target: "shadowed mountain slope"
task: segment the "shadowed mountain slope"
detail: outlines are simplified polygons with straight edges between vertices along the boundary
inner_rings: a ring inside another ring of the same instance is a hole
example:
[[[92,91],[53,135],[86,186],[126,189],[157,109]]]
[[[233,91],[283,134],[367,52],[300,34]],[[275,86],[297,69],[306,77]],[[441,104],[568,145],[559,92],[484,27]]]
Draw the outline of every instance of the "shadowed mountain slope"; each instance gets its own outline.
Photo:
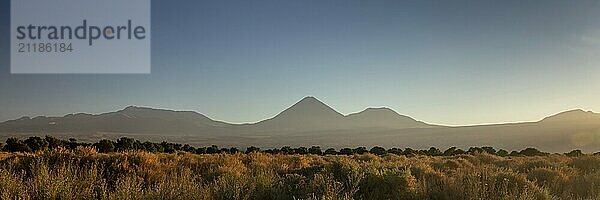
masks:
[[[74,114],[69,114],[62,117],[48,117],[42,116],[33,118],[25,117],[15,120],[8,121],[0,124],[0,131],[9,132],[109,132],[136,133],[169,134],[190,134],[199,131],[220,128],[230,125],[223,122],[215,121],[199,113],[188,111],[175,111],[131,106],[119,111],[95,115],[82,113]]]
[[[305,98],[283,111],[274,117],[257,123],[253,125],[253,129],[263,129],[287,131],[296,131],[337,129],[343,127],[344,116],[330,107],[313,97],[305,97]]]
[[[381,127],[397,129],[406,128],[421,128],[432,127],[432,125],[427,124],[423,122],[418,121],[410,117],[398,114],[398,113],[388,108],[367,108],[367,109],[358,113],[351,114],[346,117],[346,120],[349,125],[353,127],[360,127],[364,128],[377,127]]]
[[[559,113],[536,122],[532,122],[451,127],[431,125],[397,113],[389,108],[369,108],[363,111],[345,116],[313,97],[306,97],[272,118],[252,124],[231,124],[213,120],[197,112],[166,110],[131,106],[119,111],[95,115],[89,114],[71,114],[61,117],[48,117],[42,116],[33,118],[25,117],[0,123],[0,139],[17,134],[70,134],[74,133],[101,138],[111,135],[115,137],[122,135],[134,135],[152,140],[161,141],[168,137],[171,141],[200,145],[216,145],[246,147],[252,145],[262,147],[280,147],[285,145],[296,146],[302,145],[307,146],[316,145],[332,147],[375,146],[426,148],[433,146],[444,148],[451,146],[465,147],[472,146],[491,146],[508,149],[518,149],[528,147],[534,147],[553,152],[561,152],[579,149],[586,151],[600,151],[600,114],[581,110],[573,110]]]

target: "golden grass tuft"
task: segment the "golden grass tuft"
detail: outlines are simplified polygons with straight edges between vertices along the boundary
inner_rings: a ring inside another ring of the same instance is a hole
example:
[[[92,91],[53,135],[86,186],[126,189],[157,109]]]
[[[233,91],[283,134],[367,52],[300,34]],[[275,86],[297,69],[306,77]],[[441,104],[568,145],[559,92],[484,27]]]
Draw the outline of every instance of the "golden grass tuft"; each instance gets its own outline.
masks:
[[[187,153],[170,154],[135,151],[131,152],[103,154],[92,148],[78,148],[74,150],[61,149],[31,153],[0,153],[0,199],[333,199],[600,199],[600,156],[571,157],[556,155],[533,157],[499,157],[485,154],[452,156],[444,157],[383,155],[377,156],[369,154],[344,156],[289,155],[250,153],[198,155]]]

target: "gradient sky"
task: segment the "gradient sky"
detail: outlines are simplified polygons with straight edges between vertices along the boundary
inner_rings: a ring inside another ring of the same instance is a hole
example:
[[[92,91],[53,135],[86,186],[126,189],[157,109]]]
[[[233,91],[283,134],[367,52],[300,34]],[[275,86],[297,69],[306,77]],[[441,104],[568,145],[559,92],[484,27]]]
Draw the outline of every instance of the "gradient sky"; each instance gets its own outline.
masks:
[[[313,95],[344,114],[360,111],[367,107],[385,106],[420,120],[436,124],[459,125],[538,120],[561,111],[578,108],[600,112],[600,1],[525,0],[501,1],[474,0],[468,1],[389,1],[315,0],[287,1],[277,0],[243,1],[153,0],[152,5],[152,75],[10,75],[9,1],[0,1],[0,122],[22,116],[59,115],[75,112],[98,113],[117,110],[132,105],[197,111],[215,119],[230,122],[254,122],[271,117],[305,96]]]

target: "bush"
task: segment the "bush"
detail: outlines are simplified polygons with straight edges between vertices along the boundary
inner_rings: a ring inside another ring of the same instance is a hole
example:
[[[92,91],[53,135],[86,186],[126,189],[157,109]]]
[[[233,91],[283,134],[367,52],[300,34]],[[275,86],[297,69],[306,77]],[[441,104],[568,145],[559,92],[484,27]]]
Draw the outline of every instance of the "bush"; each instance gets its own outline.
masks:
[[[372,150],[368,151],[372,154],[379,155],[383,155],[387,153],[385,149],[385,148],[377,146],[374,147],[370,149]]]
[[[43,139],[39,137],[30,137],[23,142],[33,151],[37,151],[46,150],[48,147],[48,142]]]
[[[114,152],[115,150],[115,146],[113,142],[109,140],[103,139],[93,145],[99,152],[104,153]],[[146,149],[150,149],[151,152],[153,152],[150,146]]]
[[[28,152],[32,151],[32,149],[22,141],[16,138],[12,137],[7,139],[6,144],[4,147],[5,152],[6,151],[13,152]]]
[[[592,156],[584,156],[582,157],[574,158],[570,164],[572,167],[584,173],[591,173],[600,172],[600,157]]]
[[[544,156],[549,154],[547,153],[545,153],[538,150],[534,148],[527,148],[519,152],[520,155],[527,156]]]
[[[584,155],[581,150],[574,150],[572,151],[564,154],[567,156],[572,157],[579,157]]]
[[[373,200],[388,199],[414,199],[416,195],[415,193],[416,181],[414,177],[409,172],[400,170],[385,170],[378,170],[368,171],[360,183],[359,189],[355,195],[357,199]]]

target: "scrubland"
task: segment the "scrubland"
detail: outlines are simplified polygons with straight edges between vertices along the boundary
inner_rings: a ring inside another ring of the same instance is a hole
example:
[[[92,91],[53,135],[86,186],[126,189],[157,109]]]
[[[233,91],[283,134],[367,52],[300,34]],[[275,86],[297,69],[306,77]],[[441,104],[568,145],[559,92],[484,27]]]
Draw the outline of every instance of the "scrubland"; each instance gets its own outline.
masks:
[[[503,157],[482,153],[451,156],[408,156],[391,154],[379,155],[367,154],[357,155],[297,155],[271,154],[258,152],[227,154],[155,153],[136,151],[113,153],[99,153],[92,147],[78,147],[72,150],[62,148],[26,153],[0,153],[0,193],[2,199],[600,199],[600,155],[565,156],[556,154],[541,156],[509,156]]]

